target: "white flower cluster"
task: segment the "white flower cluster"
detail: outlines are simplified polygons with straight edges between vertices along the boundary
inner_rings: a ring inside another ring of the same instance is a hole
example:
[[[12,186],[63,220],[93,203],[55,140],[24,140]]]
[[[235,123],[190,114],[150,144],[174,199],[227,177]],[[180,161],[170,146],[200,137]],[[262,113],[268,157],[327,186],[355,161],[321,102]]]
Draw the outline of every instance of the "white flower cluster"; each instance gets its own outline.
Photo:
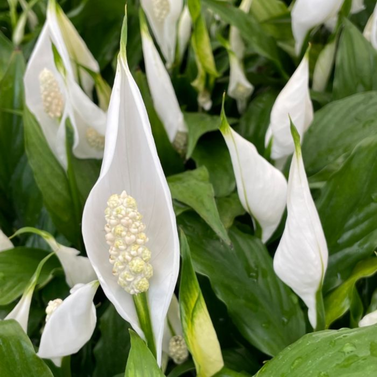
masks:
[[[169,344],[169,355],[173,360],[175,364],[182,364],[188,357],[189,356],[187,346],[182,336],[178,335],[171,337]]]
[[[86,131],[86,139],[90,147],[91,147],[96,150],[100,151],[104,150],[105,141],[105,137],[98,132],[92,127],[89,127]]]
[[[64,99],[59,87],[59,84],[54,75],[50,70],[44,68],[39,75],[40,91],[44,110],[49,117],[54,118],[61,118],[64,106]]]
[[[46,317],[45,321],[47,322],[49,320],[51,316],[56,310],[63,302],[63,300],[59,298],[54,300],[49,301],[48,305],[45,311],[46,313]]]
[[[145,226],[142,222],[142,215],[138,212],[136,200],[124,191],[119,195],[115,194],[110,197],[107,203],[108,206],[105,211],[105,218],[107,222],[105,226],[106,236],[106,240],[110,247],[110,261],[113,265],[113,274],[118,277],[118,284],[126,291],[131,294],[137,294],[147,291],[149,287],[149,280],[153,274],[153,268],[149,261],[151,257],[151,252],[145,245],[148,239],[144,232]]]
[[[152,0],[153,6],[153,11],[157,21],[162,23],[170,12],[170,4],[169,0]]]

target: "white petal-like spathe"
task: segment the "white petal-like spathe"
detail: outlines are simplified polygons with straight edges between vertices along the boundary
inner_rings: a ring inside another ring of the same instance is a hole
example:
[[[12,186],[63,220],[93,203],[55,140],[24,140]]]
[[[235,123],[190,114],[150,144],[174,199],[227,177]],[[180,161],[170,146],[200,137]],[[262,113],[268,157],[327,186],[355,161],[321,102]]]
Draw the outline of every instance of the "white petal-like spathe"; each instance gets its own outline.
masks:
[[[106,242],[104,227],[106,223],[104,213],[107,206],[107,201],[112,194],[120,194],[124,190],[136,200],[139,212],[143,215],[143,222],[146,226],[145,232],[149,239],[147,244],[152,254],[151,263],[155,272],[150,280],[150,288],[147,292],[157,351],[157,361],[161,362],[161,349],[164,323],[178,275],[179,265],[179,244],[175,217],[170,192],[156,150],[147,113],[139,90],[129,70],[125,57],[119,56],[117,70],[109,107],[104,158],[100,176],[89,196],[84,210],[83,221],[83,234],[88,256],[96,272],[104,292],[122,317],[128,321],[139,335],[143,337],[132,297],[117,282],[117,277],[112,274],[112,266],[109,261],[109,247]]]
[[[6,250],[12,249],[14,247],[13,244],[9,239],[2,231],[0,228],[0,252]]]
[[[354,0],[352,1],[351,14],[355,14],[360,12],[361,11],[365,9],[365,7],[364,0]]]
[[[262,229],[262,241],[266,242],[274,232],[279,224],[284,211],[286,203],[287,183],[285,178],[282,173],[273,166],[259,154],[254,145],[232,130],[223,117],[221,130],[229,150],[236,179],[238,194],[243,207],[259,224]]]
[[[274,269],[279,278],[293,290],[304,302],[308,308],[309,319],[312,326],[316,329],[317,321],[317,301],[316,296],[322,285],[328,262],[328,253],[326,240],[324,234],[318,213],[311,195],[308,182],[305,171],[299,144],[293,156],[291,164],[288,183],[287,200],[287,208],[288,214],[284,232],[274,258]]]
[[[377,50],[377,4],[365,27],[363,34],[366,39],[372,43],[373,48]]]
[[[178,45],[180,61],[182,61],[184,54],[191,36],[192,26],[192,22],[189,10],[187,4],[183,9],[178,25]]]
[[[291,13],[292,21],[292,29],[296,44],[295,48],[296,50],[296,54],[299,55],[308,32],[313,28],[324,23],[328,20],[336,16],[342,5],[344,0],[297,0],[294,5]]]
[[[183,0],[141,0],[141,4],[145,12],[158,44],[165,58],[167,65],[171,65],[174,61],[175,57],[177,34],[177,24],[183,8]]]
[[[364,327],[373,325],[377,324],[377,311],[374,311],[366,315],[361,319],[359,323],[359,327]]]
[[[274,160],[278,160],[286,157],[293,153],[294,149],[294,145],[290,130],[290,117],[295,125],[302,139],[305,132],[310,125],[313,119],[313,108],[309,91],[309,63],[308,54],[305,54],[304,58],[286,85],[280,93],[277,98],[272,109],[270,119],[270,124],[266,134],[265,145],[269,144],[271,137],[273,137],[271,155]]]
[[[96,323],[96,311],[93,303],[93,299],[98,287],[98,282],[94,281],[84,285],[80,286],[76,289],[71,290],[71,293],[55,311],[46,323],[45,327],[42,334],[38,355],[40,358],[55,359],[70,355],[79,351],[91,337],[94,331]]]
[[[178,132],[187,133],[187,129],[185,124],[183,115],[180,109],[178,101],[168,73],[164,65],[149,33],[146,25],[143,25],[141,33],[142,37],[142,45],[147,79],[154,105],[155,108],[166,130],[169,139],[173,144]]]
[[[27,289],[23,295],[20,300],[13,309],[5,318],[5,320],[9,320],[12,319],[17,321],[26,333],[27,333],[28,320],[32,298],[34,290],[34,286],[32,289]]]

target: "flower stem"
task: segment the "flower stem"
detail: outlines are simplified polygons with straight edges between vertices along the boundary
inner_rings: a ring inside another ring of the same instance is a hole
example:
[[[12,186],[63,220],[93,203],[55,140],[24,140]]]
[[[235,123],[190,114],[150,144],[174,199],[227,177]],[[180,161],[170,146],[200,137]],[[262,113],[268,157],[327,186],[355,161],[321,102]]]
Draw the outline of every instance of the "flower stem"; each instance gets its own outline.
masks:
[[[62,366],[61,364],[62,376],[65,377],[71,377],[71,357],[69,356],[67,356],[62,358]]]
[[[317,324],[315,330],[316,331],[320,331],[325,329],[326,327],[325,315],[324,300],[323,302],[322,288],[320,288],[317,292],[316,296],[317,310]]]
[[[133,295],[133,299],[136,310],[138,317],[140,326],[143,332],[148,346],[155,358],[157,355],[154,337],[152,325],[149,308],[147,294],[144,292],[139,294]]]

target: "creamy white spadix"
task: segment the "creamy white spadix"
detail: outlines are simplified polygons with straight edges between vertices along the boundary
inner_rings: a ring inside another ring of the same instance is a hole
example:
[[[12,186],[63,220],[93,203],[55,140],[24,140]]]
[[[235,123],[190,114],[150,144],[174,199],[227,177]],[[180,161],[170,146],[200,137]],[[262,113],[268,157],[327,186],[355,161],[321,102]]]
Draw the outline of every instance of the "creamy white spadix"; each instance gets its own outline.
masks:
[[[35,116],[40,125],[44,135],[50,148],[63,167],[67,167],[65,139],[65,129],[66,121],[70,119],[74,132],[74,138],[73,153],[79,158],[103,158],[103,142],[99,142],[105,133],[106,113],[92,101],[92,93],[94,85],[94,80],[86,69],[98,74],[99,70],[98,64],[69,20],[54,0],[49,0],[45,24],[28,63],[24,79],[26,105]]]
[[[138,291],[147,296],[157,352],[157,361],[161,362],[161,349],[164,323],[178,275],[179,265],[179,243],[170,192],[156,150],[147,113],[139,90],[128,67],[125,49],[126,31],[122,32],[121,51],[118,58],[117,70],[109,106],[104,156],[100,177],[88,197],[83,214],[83,234],[88,256],[96,272],[103,290],[120,315],[129,322],[140,336],[144,337],[135,307],[134,297],[139,296]],[[114,272],[115,261],[121,262],[122,266],[117,265]],[[117,200],[113,208],[113,199]]]
[[[236,179],[238,194],[242,205],[246,211],[250,214],[261,229],[261,237],[263,242],[266,242],[274,232],[279,224],[285,208],[286,202],[287,183],[283,174],[260,155],[254,145],[235,132],[229,125],[223,109],[220,131],[221,130],[230,153],[234,172]]]
[[[265,139],[266,147],[272,139],[271,157],[275,160],[283,160],[293,153],[294,149],[294,145],[290,130],[290,118],[295,125],[301,137],[302,137],[310,125],[313,119],[313,108],[309,91],[309,58],[307,52],[300,64],[286,85],[278,96],[273,106],[270,117],[270,122]]]
[[[328,252],[326,240],[318,213],[311,195],[302,157],[300,143],[300,137],[293,125],[292,132],[295,142],[295,150],[292,160],[289,175],[287,197],[287,210],[288,214],[284,232],[274,257],[274,269],[279,278],[293,290],[304,302],[308,308],[309,320],[314,330],[317,326],[317,321],[322,301],[321,290],[328,262]]]

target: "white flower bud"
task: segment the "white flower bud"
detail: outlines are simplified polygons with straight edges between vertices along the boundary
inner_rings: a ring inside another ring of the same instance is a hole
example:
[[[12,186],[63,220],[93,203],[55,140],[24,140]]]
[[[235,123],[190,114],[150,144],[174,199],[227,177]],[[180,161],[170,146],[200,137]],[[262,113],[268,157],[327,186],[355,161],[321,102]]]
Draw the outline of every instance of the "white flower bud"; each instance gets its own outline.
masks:
[[[60,90],[59,84],[53,73],[49,69],[44,68],[39,75],[40,89],[41,96],[44,110],[47,115],[52,118],[61,118],[64,106],[64,101],[63,96]]]
[[[152,0],[153,6],[153,10],[156,20],[161,23],[165,20],[170,11],[170,5],[169,0]]]
[[[126,291],[131,294],[137,294],[149,290],[149,280],[153,275],[153,266],[147,262],[151,259],[151,252],[145,245],[149,240],[144,232],[145,226],[142,222],[142,215],[138,212],[136,200],[123,191],[121,195],[113,194],[108,200],[108,206],[105,211],[105,216],[107,223],[105,227],[106,235],[106,240],[110,247],[110,261],[113,265],[113,274],[118,277],[118,284]]]
[[[56,310],[63,302],[63,300],[59,298],[54,300],[49,301],[48,305],[45,311],[46,313],[46,317],[45,321],[47,322],[49,320],[51,316]]]
[[[185,361],[186,361],[189,355],[188,352],[187,346],[183,337],[179,335],[178,335],[171,337],[169,344],[169,355],[173,360],[175,364],[181,364]]]
[[[86,131],[86,139],[90,147],[94,149],[99,151],[103,151],[104,149],[105,141],[105,137],[98,132],[92,127],[89,127]]]

